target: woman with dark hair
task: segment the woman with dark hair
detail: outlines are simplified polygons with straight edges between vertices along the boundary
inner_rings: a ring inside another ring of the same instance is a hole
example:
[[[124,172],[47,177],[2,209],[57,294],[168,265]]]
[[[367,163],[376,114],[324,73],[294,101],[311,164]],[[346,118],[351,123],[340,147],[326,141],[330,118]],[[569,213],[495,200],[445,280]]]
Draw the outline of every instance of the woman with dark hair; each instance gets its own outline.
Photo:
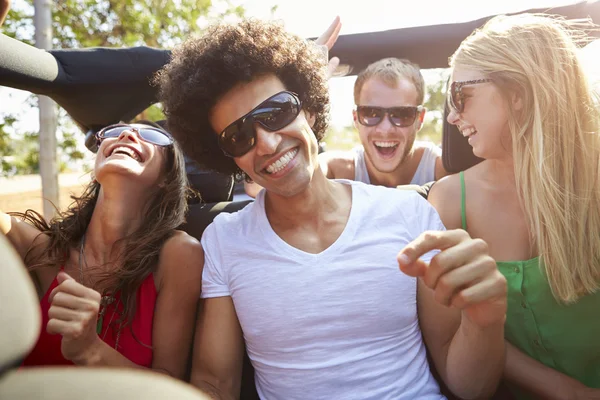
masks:
[[[187,183],[183,154],[170,135],[157,125],[145,124],[117,124],[102,129],[97,135],[99,145],[94,168],[94,179],[70,207],[48,223],[32,209],[24,213],[0,214],[0,231],[6,235],[23,259],[36,285],[41,302],[43,321],[41,337],[23,365],[46,365],[69,364],[92,366],[138,367],[154,369],[179,378],[183,377],[192,340],[197,302],[200,294],[202,250],[199,241],[176,229],[184,222],[187,209]]]

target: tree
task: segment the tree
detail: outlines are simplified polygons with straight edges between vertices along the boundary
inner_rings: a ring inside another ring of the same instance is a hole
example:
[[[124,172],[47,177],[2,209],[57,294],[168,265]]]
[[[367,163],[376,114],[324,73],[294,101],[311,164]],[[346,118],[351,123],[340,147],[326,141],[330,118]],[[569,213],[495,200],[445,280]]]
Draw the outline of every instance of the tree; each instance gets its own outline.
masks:
[[[51,219],[56,213],[56,207],[53,205],[59,206],[59,191],[57,157],[56,140],[56,131],[57,117],[56,106],[52,99],[46,96],[39,95],[38,98],[39,120],[39,155],[37,160],[40,165],[39,171],[41,176],[42,184],[43,212],[46,219]],[[34,5],[35,12],[34,17],[36,47],[47,50],[52,48],[52,5],[51,0],[35,0]]]
[[[201,32],[203,25],[212,20],[221,19],[231,15],[241,17],[245,12],[243,6],[234,6],[230,0],[63,0],[56,3],[53,13],[53,48],[109,47],[127,47],[144,45],[163,48],[171,48],[189,36]],[[30,27],[33,14],[32,0],[25,0],[21,8],[13,7],[5,24],[4,34],[31,44],[33,40],[33,32]]]
[[[6,117],[0,125],[0,177],[11,176],[16,172],[12,164],[11,159],[12,155],[16,153],[15,152],[14,144],[11,139],[7,128],[11,129],[10,128],[15,121],[15,117]]]
[[[449,72],[447,69],[439,69],[437,70],[427,71],[427,81],[425,99],[424,105],[428,110],[422,127],[417,136],[419,140],[428,140],[440,145],[442,138],[442,124],[444,116],[444,110],[446,99],[446,89]]]
[[[153,47],[171,48],[189,36],[199,33],[207,23],[224,18],[244,16],[245,11],[243,7],[234,5],[230,0],[62,0],[53,3],[52,16],[52,48],[78,48],[102,46],[109,47],[127,47],[145,45]],[[25,156],[12,157],[13,152],[5,153],[6,147],[2,147],[2,141],[29,148],[31,136],[36,134],[11,129],[15,117],[0,112],[0,144],[0,158],[3,166],[2,173],[6,175],[10,172],[26,173],[33,170],[40,170],[35,157]],[[33,0],[25,0],[14,3],[1,32],[28,44],[34,45],[34,32],[33,19],[34,13]],[[60,155],[70,161],[78,161],[83,153],[74,144],[73,139],[84,137],[63,111],[58,116],[57,134],[64,139],[58,146]],[[160,106],[154,105],[142,113],[139,117],[152,120],[162,119],[163,115]],[[82,141],[76,141],[80,146]]]
[[[349,150],[358,145],[360,145],[360,140],[357,132],[353,125],[349,125],[341,128],[338,128],[330,126],[325,135],[323,141],[325,144],[327,150],[343,150],[341,151]]]

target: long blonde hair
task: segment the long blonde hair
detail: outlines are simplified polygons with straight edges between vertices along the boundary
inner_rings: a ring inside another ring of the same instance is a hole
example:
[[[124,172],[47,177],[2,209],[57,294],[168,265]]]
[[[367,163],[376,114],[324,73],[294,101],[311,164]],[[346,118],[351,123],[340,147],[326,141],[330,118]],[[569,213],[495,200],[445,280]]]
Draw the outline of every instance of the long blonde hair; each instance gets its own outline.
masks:
[[[568,21],[560,17],[536,14],[523,14],[515,16],[500,16],[494,18],[464,41],[451,59],[451,65],[480,71],[490,78],[509,102],[517,95],[522,101],[523,107],[518,111],[510,109],[508,125],[511,135],[515,175],[519,196],[528,219],[532,240],[538,247],[541,263],[555,298],[565,303],[574,302],[584,295],[597,291],[600,286],[600,116],[594,96],[579,59],[579,47],[588,39],[587,32],[596,28],[590,21]]]

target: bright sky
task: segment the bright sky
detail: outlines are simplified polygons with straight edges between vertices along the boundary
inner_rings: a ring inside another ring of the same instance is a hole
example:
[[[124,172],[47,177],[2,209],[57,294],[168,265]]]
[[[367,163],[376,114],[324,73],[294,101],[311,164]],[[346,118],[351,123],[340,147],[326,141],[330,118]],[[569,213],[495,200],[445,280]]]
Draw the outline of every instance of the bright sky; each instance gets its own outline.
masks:
[[[565,0],[507,0],[493,1],[483,0],[476,2],[472,0],[429,0],[421,2],[414,1],[368,0],[353,2],[346,0],[231,0],[235,4],[244,4],[248,15],[263,18],[274,17],[283,21],[288,30],[305,37],[317,37],[327,28],[336,15],[340,16],[343,25],[341,35],[345,34],[385,30],[411,26],[430,25],[442,23],[463,22],[498,13],[522,11],[533,8],[543,8],[567,4],[575,1]],[[332,124],[339,127],[351,124],[351,111],[354,106],[352,96],[354,77],[334,78],[330,84],[332,105],[331,110]],[[0,96],[4,112],[23,109],[23,96],[10,89],[0,88]],[[37,129],[37,113],[29,113],[22,122],[30,129]],[[432,77],[424,70],[425,81]],[[277,4],[276,12],[271,14],[271,8]],[[10,101],[5,101],[10,93],[14,94]]]
[[[368,0],[353,2],[346,0],[241,0],[249,15],[265,18],[274,17],[283,21],[287,29],[303,37],[318,37],[329,25],[337,14],[341,17],[342,24],[341,35],[347,34],[378,31],[405,27],[449,23],[464,22],[495,14],[522,11],[534,8],[547,8],[576,2],[568,0],[502,0],[498,1],[482,0],[477,2],[473,0],[429,0],[421,2],[416,1]],[[350,125],[352,121],[351,111],[354,107],[353,92],[354,76],[333,79],[330,83],[332,125],[340,127]],[[425,80],[435,79],[436,75],[423,71]],[[270,12],[273,5],[278,5],[274,15]]]

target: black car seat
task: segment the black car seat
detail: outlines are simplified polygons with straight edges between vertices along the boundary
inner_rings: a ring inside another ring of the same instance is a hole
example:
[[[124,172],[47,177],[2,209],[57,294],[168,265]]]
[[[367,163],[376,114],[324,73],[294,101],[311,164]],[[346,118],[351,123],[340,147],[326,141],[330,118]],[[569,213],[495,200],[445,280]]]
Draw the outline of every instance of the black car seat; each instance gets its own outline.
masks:
[[[468,144],[468,139],[463,136],[455,125],[448,123],[447,118],[449,111],[449,106],[446,101],[444,113],[442,143],[442,159],[444,168],[451,173],[457,173],[465,170],[483,161],[473,154],[472,147]]]
[[[449,110],[446,102],[444,113],[442,139],[442,160],[444,168],[451,173],[457,173],[465,170],[483,161],[473,154],[471,146],[468,143],[467,138],[463,137],[457,127],[447,122],[447,118]],[[416,190],[420,195],[426,199],[432,186],[436,182],[430,182],[423,185],[404,185],[398,186],[398,189],[407,190]]]
[[[208,400],[208,396],[204,395],[190,385],[160,373],[130,369],[69,367],[31,367],[19,368],[22,361],[36,343],[41,328],[41,318],[37,293],[31,280],[19,256],[4,235],[0,232],[0,269],[2,273],[0,286],[0,399],[41,400],[60,400],[153,399]]]

